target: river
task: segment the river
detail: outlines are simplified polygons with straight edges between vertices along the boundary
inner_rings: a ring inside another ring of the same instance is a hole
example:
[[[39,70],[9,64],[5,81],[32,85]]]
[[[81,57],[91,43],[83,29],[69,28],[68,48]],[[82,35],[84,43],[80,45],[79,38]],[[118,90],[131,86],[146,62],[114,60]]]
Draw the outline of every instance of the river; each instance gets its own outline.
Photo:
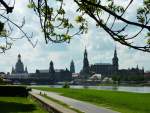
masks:
[[[70,88],[81,89],[87,88],[90,89],[104,90],[108,90],[121,91],[129,92],[144,93],[150,93],[150,87],[139,87],[125,86],[116,86],[118,87],[112,86],[85,86],[75,85],[71,85]],[[60,85],[50,85],[49,87],[59,88],[63,87]]]

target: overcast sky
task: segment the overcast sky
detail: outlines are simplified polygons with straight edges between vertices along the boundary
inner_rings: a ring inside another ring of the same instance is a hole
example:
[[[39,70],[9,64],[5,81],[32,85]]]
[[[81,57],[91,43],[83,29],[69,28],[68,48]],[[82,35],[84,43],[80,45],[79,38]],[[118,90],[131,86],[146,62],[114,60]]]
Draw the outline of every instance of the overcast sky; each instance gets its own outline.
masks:
[[[34,34],[33,40],[32,38],[33,44],[37,39],[38,41],[37,45],[34,49],[29,42],[25,39],[18,40],[14,42],[12,48],[9,50],[4,54],[0,54],[0,71],[9,72],[10,72],[13,65],[14,67],[17,61],[17,56],[20,52],[24,66],[27,66],[29,72],[35,72],[36,69],[48,69],[50,60],[53,60],[54,64],[54,67],[58,69],[63,68],[69,68],[71,60],[73,59],[75,63],[75,68],[78,73],[81,69],[83,65],[83,54],[85,47],[86,46],[88,53],[89,64],[100,63],[112,63],[112,59],[114,52],[115,47],[116,45],[119,61],[119,69],[135,67],[137,66],[137,63],[141,69],[143,66],[146,70],[150,70],[150,53],[146,53],[131,49],[127,47],[121,45],[113,41],[109,35],[104,31],[101,29],[95,27],[95,23],[90,19],[88,20],[90,21],[89,25],[89,29],[87,34],[79,36],[71,40],[71,43],[56,44],[52,43],[45,44],[44,37],[41,31],[38,18],[31,9],[28,9],[27,6],[28,0],[16,0],[15,8],[13,12],[10,16],[14,21],[18,22],[25,16],[26,21],[26,25],[24,26],[25,32],[29,33],[33,32]],[[70,1],[72,0],[66,0],[67,5],[66,3],[65,9],[72,15],[76,8],[76,5],[71,5],[74,3]],[[134,4],[132,5],[131,10],[128,11],[128,15],[126,15],[126,18],[132,18],[132,15],[135,13],[134,8],[136,8],[139,3],[140,5],[139,0],[136,0]],[[18,31],[17,31],[13,33],[13,37],[17,37],[16,38],[20,36]],[[126,2],[123,0],[119,0],[118,4],[127,4],[128,0]],[[129,31],[134,33],[134,30]],[[68,7],[71,6],[73,7]]]

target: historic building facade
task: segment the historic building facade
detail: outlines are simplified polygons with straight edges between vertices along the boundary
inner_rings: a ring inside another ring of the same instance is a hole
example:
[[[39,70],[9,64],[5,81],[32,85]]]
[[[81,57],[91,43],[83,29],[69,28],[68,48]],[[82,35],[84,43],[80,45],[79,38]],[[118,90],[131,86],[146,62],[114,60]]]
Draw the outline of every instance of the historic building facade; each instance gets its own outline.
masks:
[[[67,69],[55,69],[54,66],[53,61],[50,61],[50,65],[49,68],[50,69],[42,70],[37,69],[35,73],[36,74],[31,75],[34,76],[36,78],[37,78],[44,82],[45,80],[45,82],[49,82],[49,84],[53,84],[57,82],[61,82],[70,81],[72,80],[72,75],[70,71],[66,68]]]
[[[88,58],[88,54],[86,48],[84,52],[83,66],[82,70],[80,72],[80,78],[85,79],[89,78],[91,74],[90,72],[90,68]]]
[[[50,61],[49,67],[46,69],[44,70],[38,69],[37,68],[35,73],[28,73],[27,66],[25,69],[23,63],[21,60],[21,56],[19,53],[17,62],[14,68],[13,66],[12,69],[11,74],[7,74],[6,79],[8,78],[9,79],[13,81],[20,81],[29,83],[33,82],[39,84],[54,84],[60,82],[72,81],[72,75],[76,74],[75,73],[75,67],[73,59],[70,64],[70,70],[66,69],[56,69],[55,70],[53,61]],[[119,76],[124,80],[142,80],[144,77],[144,67],[143,69],[139,69],[139,67],[128,69],[119,69],[119,59],[117,55],[117,51],[115,48],[114,53],[112,60],[112,63],[98,63],[92,64],[90,65],[88,58],[88,53],[86,49],[85,49],[84,53],[83,64],[82,70],[80,72],[77,77],[81,80],[88,80],[93,74],[101,75],[102,78],[108,77],[112,77],[115,75]]]
[[[144,79],[144,68],[140,69],[138,68],[138,64],[136,68],[122,69],[121,68],[118,72],[118,75],[121,75],[121,79],[125,81],[136,81],[134,80],[139,81],[145,80]]]
[[[68,81],[68,82],[72,80],[72,72],[70,72],[67,68],[65,69],[55,69],[54,66],[53,61],[50,61],[49,68],[44,70],[36,69],[36,72],[34,73],[28,73],[27,67],[25,68],[24,69],[24,65],[22,61],[21,60],[21,56],[19,53],[18,58],[18,60],[15,66],[15,69],[13,66],[12,69],[11,74],[7,74],[5,77],[5,79],[7,79],[11,81],[13,83],[15,82],[27,84],[33,84],[31,83],[38,84],[54,84],[58,82],[64,82]]]
[[[90,71],[97,74],[101,74],[103,76],[109,76],[113,75],[113,74],[118,72],[119,67],[118,63],[117,50],[115,49],[113,58],[112,59],[112,64],[110,63],[100,63],[92,64],[90,67]]]
[[[142,79],[144,76],[144,67],[143,69],[139,69],[137,66],[137,68],[125,69],[119,69],[119,59],[117,55],[117,51],[115,47],[114,54],[112,59],[112,63],[97,63],[90,65],[89,66],[88,55],[86,48],[84,52],[83,66],[82,70],[80,72],[80,77],[83,78],[88,78],[93,74],[101,74],[103,78],[104,77],[111,77],[115,75],[121,76],[121,77],[126,79],[124,80],[129,80],[131,78],[135,78],[135,79],[137,78]]]
[[[11,74],[19,74],[28,73],[27,67],[26,66],[24,70],[24,65],[22,61],[21,60],[21,55],[19,54],[18,56],[18,60],[15,66],[15,67],[16,68],[12,67],[12,70]]]

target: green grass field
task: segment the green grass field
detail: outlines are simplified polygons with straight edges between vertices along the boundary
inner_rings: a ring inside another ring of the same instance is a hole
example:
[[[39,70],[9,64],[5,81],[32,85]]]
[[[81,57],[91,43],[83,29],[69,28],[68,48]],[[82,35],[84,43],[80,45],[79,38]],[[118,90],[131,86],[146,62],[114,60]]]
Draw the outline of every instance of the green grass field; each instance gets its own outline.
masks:
[[[36,86],[36,89],[38,89],[55,92],[61,93],[61,95],[73,98],[80,100],[89,102],[100,106],[104,106],[114,110],[119,111],[122,113],[150,113],[150,94],[131,93],[127,92],[108,91],[103,90],[85,89],[71,89],[55,88],[41,87],[37,88]]]
[[[22,97],[0,97],[0,113],[48,113],[43,109],[42,108],[38,103],[37,103],[32,100],[33,99]]]

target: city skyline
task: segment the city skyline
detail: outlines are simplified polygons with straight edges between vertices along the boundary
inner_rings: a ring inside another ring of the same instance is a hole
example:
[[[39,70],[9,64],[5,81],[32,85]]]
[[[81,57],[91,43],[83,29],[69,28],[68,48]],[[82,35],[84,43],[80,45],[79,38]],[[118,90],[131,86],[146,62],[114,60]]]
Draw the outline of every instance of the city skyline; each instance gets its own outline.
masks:
[[[76,72],[78,73],[82,70],[83,66],[83,64],[80,66],[82,68],[78,69],[80,68],[76,68],[77,67],[79,66],[76,66],[76,63],[73,59],[70,61],[68,66],[66,67],[60,66],[62,67],[58,68],[55,66],[55,61],[52,60],[54,63],[54,68],[58,69],[62,69],[60,68],[65,69],[67,69],[65,68],[70,69],[70,63],[72,62],[72,60],[73,60],[75,65],[75,69],[76,70],[78,70]],[[21,57],[19,53],[16,57],[17,57],[16,61],[14,64],[13,66],[12,64],[13,69],[15,67],[15,63],[17,62],[18,57],[17,56],[19,55],[21,58],[21,60],[24,65],[24,67],[29,67],[30,69],[30,66],[26,65],[25,61],[22,60],[23,55],[21,55]],[[111,60],[111,62],[104,62],[106,61],[100,62],[96,62],[90,63],[90,59],[89,62],[89,64],[90,66],[94,64],[95,63],[96,64],[103,63],[107,64],[105,63],[111,64],[112,63],[112,59],[114,56],[113,57],[114,53],[113,53]],[[138,63],[137,65],[130,67],[129,67],[125,69],[131,68],[136,68],[138,65],[139,69],[141,69],[145,66],[140,66]],[[37,69],[45,69],[43,68],[42,68],[38,67],[40,68],[35,68],[35,70],[30,73],[36,72],[34,71]],[[88,56],[89,56],[88,50],[87,52]],[[48,64],[49,66],[51,59]],[[120,69],[124,69],[125,68],[118,68]],[[48,67],[44,68],[47,69],[48,69]],[[86,49],[85,47],[84,52]],[[118,62],[120,60],[119,58]],[[150,70],[145,70],[148,71]],[[84,54],[83,52],[82,54]],[[83,63],[83,61],[81,62]],[[10,70],[9,72],[11,72]]]
[[[150,0],[0,0],[0,18],[0,70],[0,112],[7,113],[82,113],[80,112],[89,113],[149,113],[150,109],[150,24]]]

